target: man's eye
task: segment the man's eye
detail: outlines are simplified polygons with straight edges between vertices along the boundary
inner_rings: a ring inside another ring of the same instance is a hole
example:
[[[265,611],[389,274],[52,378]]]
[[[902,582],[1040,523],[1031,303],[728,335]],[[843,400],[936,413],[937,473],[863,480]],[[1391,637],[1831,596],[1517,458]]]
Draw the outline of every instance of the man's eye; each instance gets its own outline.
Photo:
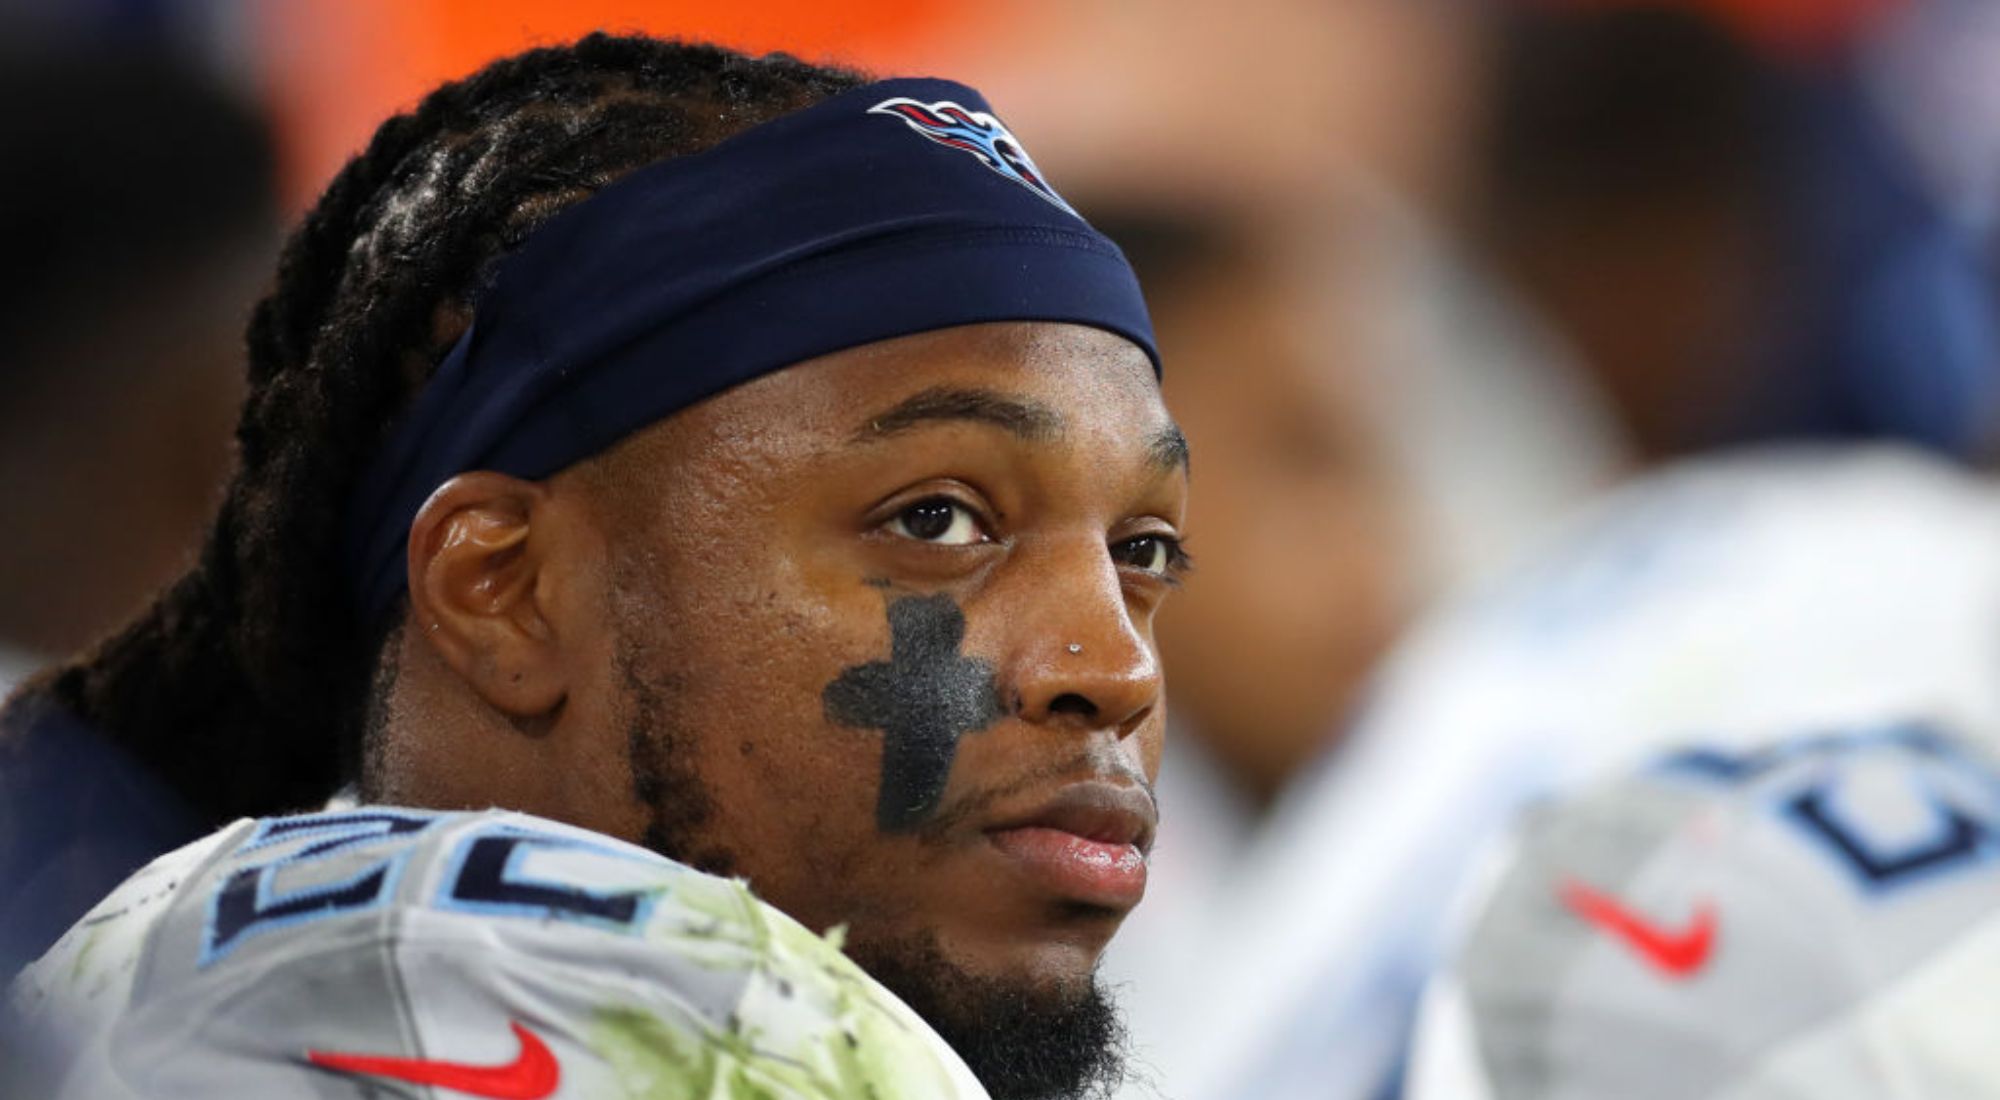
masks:
[[[944,498],[930,498],[911,505],[893,517],[887,525],[891,531],[904,537],[940,545],[962,546],[984,541],[986,537],[970,510],[957,502]]]
[[[1170,578],[1184,570],[1188,561],[1179,540],[1166,535],[1144,535],[1115,544],[1111,549],[1112,557],[1117,564],[1138,569],[1164,577]]]

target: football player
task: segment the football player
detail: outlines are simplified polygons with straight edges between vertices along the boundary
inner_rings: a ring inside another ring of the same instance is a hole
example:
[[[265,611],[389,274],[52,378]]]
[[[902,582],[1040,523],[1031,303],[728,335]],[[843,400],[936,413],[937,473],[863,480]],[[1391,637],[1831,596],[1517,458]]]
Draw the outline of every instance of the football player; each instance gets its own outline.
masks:
[[[1526,803],[1628,772],[1659,753],[1691,742],[1741,756],[1801,736],[1858,734],[1915,724],[1993,750],[2000,723],[2000,642],[2000,494],[1989,480],[1906,449],[1793,446],[1692,461],[1639,480],[1583,513],[1496,584],[1434,615],[1396,647],[1352,732],[1277,806],[1267,838],[1232,878],[1228,951],[1235,961],[1204,1002],[1249,1006],[1237,1013],[1213,1013],[1212,1044],[1242,1053],[1181,1089],[1235,1087],[1237,1096],[1330,1096],[1328,1083],[1355,1064],[1400,1065],[1423,988],[1454,940],[1450,919],[1468,871]],[[1688,899],[1631,897],[1628,906],[1673,930],[1686,929]],[[1934,820],[1917,813],[1867,837],[1887,850],[1932,835]],[[1523,1097],[1517,1076],[1496,1076],[1494,1096]],[[1647,1096],[1607,1086],[1581,1096]],[[1393,1095],[1390,1085],[1341,1095]],[[1489,955],[1507,954],[1498,937],[1487,937]],[[1478,1096],[1437,1088],[1431,1097]]]
[[[1994,975],[2000,967],[2000,867],[1992,857],[2000,823],[2000,772],[1986,753],[1949,735],[1931,718],[1826,731],[1746,749],[1698,746],[1528,813],[1490,879],[1459,957],[1429,995],[1407,1096],[1412,1100],[1566,1100],[1613,1096],[1635,1100],[1791,1100],[1974,1100],[2000,1092],[2000,1065],[1990,1041]]]
[[[130,628],[16,704],[74,715],[157,769],[220,831],[133,877],[15,983],[16,1039],[49,1096],[954,1096],[1068,1096],[1115,1074],[1117,1020],[1093,976],[1099,952],[1143,891],[1164,714],[1151,620],[1181,573],[1187,447],[1161,402],[1150,324],[1124,257],[1071,209],[973,89],[933,79],[872,82],[840,70],[641,38],[595,37],[497,62],[384,125],[296,231],[250,328],[249,395],[238,433],[241,462],[197,567]],[[359,804],[313,813],[346,786]]]

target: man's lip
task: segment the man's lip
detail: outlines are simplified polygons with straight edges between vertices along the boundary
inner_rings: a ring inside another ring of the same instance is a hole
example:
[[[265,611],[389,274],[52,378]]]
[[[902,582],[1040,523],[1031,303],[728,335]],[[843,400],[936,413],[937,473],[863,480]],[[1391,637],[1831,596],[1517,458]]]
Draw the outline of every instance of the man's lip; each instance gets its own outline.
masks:
[[[988,834],[1023,828],[1046,828],[1103,844],[1136,846],[1141,854],[1150,853],[1157,826],[1157,809],[1152,795],[1138,784],[1092,780],[1068,784],[1049,799],[1030,810],[1005,816],[984,828]]]

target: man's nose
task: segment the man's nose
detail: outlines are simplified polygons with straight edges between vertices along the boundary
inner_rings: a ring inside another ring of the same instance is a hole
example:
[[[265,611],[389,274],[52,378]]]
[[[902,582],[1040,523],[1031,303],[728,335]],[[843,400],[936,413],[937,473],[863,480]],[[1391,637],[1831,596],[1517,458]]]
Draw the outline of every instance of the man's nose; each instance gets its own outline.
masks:
[[[1049,569],[1033,572],[1021,582],[1028,591],[1012,604],[1010,658],[1003,672],[1003,698],[1013,703],[1020,719],[1041,724],[1068,724],[1081,730],[1112,729],[1121,736],[1132,731],[1159,702],[1163,691],[1162,672],[1147,624],[1137,623],[1107,548],[1100,542],[1093,547],[1076,547],[1050,553]]]

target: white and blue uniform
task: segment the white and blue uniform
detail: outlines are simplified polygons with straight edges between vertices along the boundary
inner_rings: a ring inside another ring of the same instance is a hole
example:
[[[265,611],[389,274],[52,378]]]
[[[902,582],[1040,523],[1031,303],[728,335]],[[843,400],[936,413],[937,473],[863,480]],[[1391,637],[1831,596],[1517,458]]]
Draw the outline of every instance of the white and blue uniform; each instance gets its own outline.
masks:
[[[1797,739],[1746,751],[1691,748],[1525,816],[1482,895],[1469,936],[1426,1002],[1407,1100],[1983,1100],[2000,1094],[2000,1052],[1990,1031],[2000,1016],[2000,770],[1982,752],[1916,723]]]
[[[287,818],[242,821],[148,865],[99,905],[9,988],[8,1056],[0,1062],[0,1094],[75,1100],[388,1097],[608,1100],[631,1097],[948,1100],[986,1095],[957,1056],[909,1009],[840,953],[838,934],[823,939],[753,896],[743,884],[706,875],[598,834],[515,813],[443,813],[365,806]]]
[[[1138,1053],[1167,1071],[1159,1091],[1179,1099],[1370,1100],[1395,1093],[1417,1001],[1450,936],[1449,922],[1470,869],[1530,800],[1633,765],[1666,746],[1695,741],[1728,750],[1800,735],[1888,728],[1914,720],[1977,742],[2000,743],[2000,494],[1989,483],[1917,454],[1882,448],[1780,450],[1693,462],[1644,479],[1606,499],[1499,585],[1428,620],[1392,654],[1356,727],[1317,767],[1294,784],[1198,916],[1171,929],[1180,944],[1202,945],[1175,989],[1180,1017],[1170,1048]],[[1166,812],[1155,860],[1170,860],[1176,804],[1163,796]]]

